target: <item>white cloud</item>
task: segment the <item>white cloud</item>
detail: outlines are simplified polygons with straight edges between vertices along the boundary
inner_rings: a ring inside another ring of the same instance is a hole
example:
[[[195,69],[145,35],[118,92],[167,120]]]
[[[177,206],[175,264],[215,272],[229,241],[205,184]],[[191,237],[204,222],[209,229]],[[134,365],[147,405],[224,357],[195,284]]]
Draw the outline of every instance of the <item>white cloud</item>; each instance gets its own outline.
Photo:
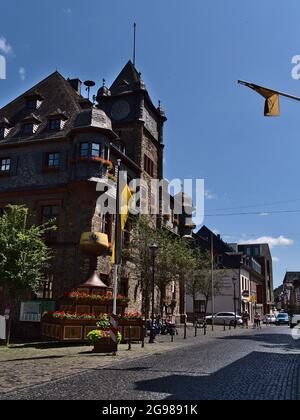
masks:
[[[21,80],[24,81],[26,78],[26,71],[24,67],[20,67],[19,70],[19,75]]]
[[[243,244],[265,244],[265,243],[269,244],[270,248],[277,247],[284,247],[291,246],[294,244],[294,240],[285,237],[281,235],[282,236],[280,236],[276,238],[275,237],[267,236],[260,237],[256,239],[244,240],[242,240],[238,243]]]
[[[278,263],[280,261],[278,257],[272,257],[272,259],[274,263]]]
[[[217,198],[217,195],[212,192],[209,190],[205,190],[205,198],[209,200],[212,200]]]
[[[12,48],[11,46],[3,36],[0,36],[0,52],[5,53],[3,54],[8,54],[13,52]]]
[[[72,9],[70,8],[64,8],[63,7],[62,12],[67,15],[71,15],[72,13]]]
[[[259,216],[264,217],[269,216],[269,213],[263,212],[259,214]]]

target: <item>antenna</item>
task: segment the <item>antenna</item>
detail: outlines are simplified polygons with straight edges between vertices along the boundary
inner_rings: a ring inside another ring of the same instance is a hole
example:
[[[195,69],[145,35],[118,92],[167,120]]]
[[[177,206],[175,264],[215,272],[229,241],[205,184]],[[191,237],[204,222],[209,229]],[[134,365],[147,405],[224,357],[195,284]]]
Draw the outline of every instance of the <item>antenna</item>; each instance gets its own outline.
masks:
[[[86,90],[88,93],[88,99],[90,99],[90,91],[91,87],[94,87],[95,86],[95,82],[93,81],[88,80],[84,82],[85,87],[86,85]]]
[[[133,51],[133,65],[135,65],[136,55],[136,26],[137,26],[135,22],[134,25],[134,36]]]

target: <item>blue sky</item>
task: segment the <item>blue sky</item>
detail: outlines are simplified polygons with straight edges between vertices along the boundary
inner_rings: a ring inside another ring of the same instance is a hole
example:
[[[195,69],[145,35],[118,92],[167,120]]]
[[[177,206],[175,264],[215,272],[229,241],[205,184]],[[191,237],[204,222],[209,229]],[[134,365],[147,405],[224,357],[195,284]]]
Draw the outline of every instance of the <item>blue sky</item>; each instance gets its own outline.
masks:
[[[247,212],[256,211],[263,213],[270,211],[300,209],[299,171],[300,153],[300,132],[299,128],[300,104],[289,100],[281,100],[281,118],[263,118],[263,98],[246,88],[237,85],[237,79],[244,79],[292,93],[300,96],[300,82],[291,77],[292,57],[300,53],[300,1],[260,0],[243,1],[237,0],[154,0],[150,1],[136,0],[75,0],[69,1],[1,0],[0,54],[5,56],[7,64],[7,80],[0,80],[0,107],[58,68],[64,76],[95,80],[98,85],[103,77],[110,83],[132,55],[132,23],[137,21],[137,67],[141,72],[155,104],[160,98],[169,118],[166,128],[166,166],[165,175],[169,178],[205,178],[207,192],[206,214]],[[300,242],[299,213],[282,213],[272,215],[210,216],[205,219],[206,224],[217,231],[229,242],[267,237],[271,244],[274,263],[275,285],[281,283],[286,270],[300,270]]]

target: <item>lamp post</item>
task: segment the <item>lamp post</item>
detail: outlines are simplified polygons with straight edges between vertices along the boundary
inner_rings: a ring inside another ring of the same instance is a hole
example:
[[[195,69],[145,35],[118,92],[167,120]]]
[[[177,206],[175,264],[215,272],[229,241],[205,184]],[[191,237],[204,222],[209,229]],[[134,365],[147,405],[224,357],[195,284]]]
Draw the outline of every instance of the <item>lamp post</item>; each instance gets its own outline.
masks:
[[[234,276],[232,279],[234,292],[234,299],[233,297],[234,301],[234,328],[236,328],[237,324],[236,306],[236,284],[237,280]]]
[[[154,243],[148,248],[150,248],[152,259],[152,299],[151,320],[151,327],[150,334],[149,343],[154,343],[154,313],[155,293],[155,259],[157,255],[158,251],[158,244]]]

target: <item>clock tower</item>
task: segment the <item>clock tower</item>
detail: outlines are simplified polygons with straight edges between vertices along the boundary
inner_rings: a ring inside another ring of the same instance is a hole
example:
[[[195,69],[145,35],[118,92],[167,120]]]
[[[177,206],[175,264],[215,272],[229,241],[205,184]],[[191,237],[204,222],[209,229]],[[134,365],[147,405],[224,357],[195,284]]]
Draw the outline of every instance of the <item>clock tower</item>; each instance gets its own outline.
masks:
[[[130,60],[117,77],[110,88],[106,88],[104,80],[103,86],[99,90],[97,96],[98,107],[104,110],[110,118],[112,122],[113,129],[119,137],[119,144],[125,152],[127,156],[135,162],[141,169],[143,178],[147,180],[154,178],[163,179],[163,128],[164,124],[167,119],[160,105],[155,108],[140,74]]]

